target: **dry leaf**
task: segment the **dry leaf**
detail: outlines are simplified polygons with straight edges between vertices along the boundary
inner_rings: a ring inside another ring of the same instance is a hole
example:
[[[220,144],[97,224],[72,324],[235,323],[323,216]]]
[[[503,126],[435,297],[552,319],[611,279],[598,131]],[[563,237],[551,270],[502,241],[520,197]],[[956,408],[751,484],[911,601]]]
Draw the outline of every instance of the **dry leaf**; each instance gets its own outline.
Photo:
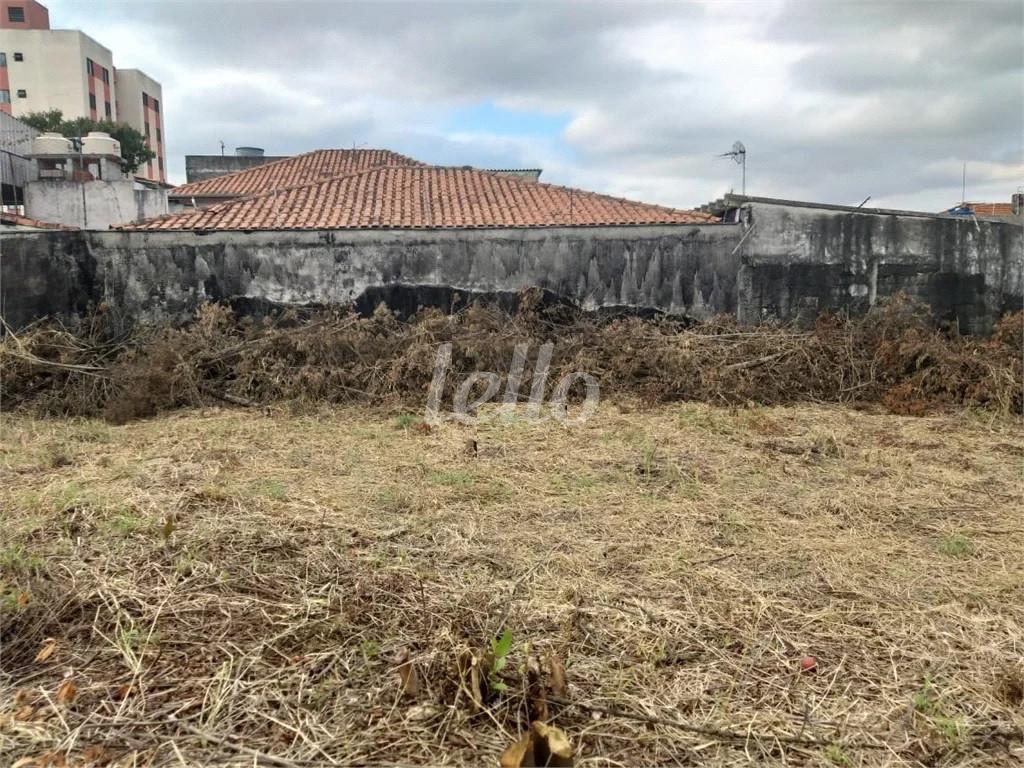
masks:
[[[19,608],[23,608],[27,607],[30,602],[30,596],[28,592],[22,592],[17,595],[16,602]]]
[[[53,655],[57,647],[57,641],[53,638],[46,638],[43,643],[35,658],[36,663],[43,663]]]
[[[19,709],[14,716],[14,720],[21,722],[29,722],[34,718],[36,711],[35,707],[31,705],[27,705]]]
[[[529,731],[525,733],[515,742],[505,749],[500,758],[501,768],[527,768],[535,766],[553,766],[557,768],[572,768],[574,761],[574,751],[565,733],[560,729],[540,721],[534,721],[531,725]]]
[[[31,757],[23,757],[18,760],[12,764],[11,768],[27,768],[30,766],[38,766],[36,759]]]
[[[104,746],[100,745],[93,745],[86,749],[83,755],[83,759],[88,763],[99,765],[105,765],[110,762],[111,757]]]
[[[41,755],[36,758],[36,764],[42,768],[66,768],[67,764],[67,759],[65,753],[54,751],[49,751]]]
[[[564,698],[567,694],[567,687],[564,666],[559,658],[555,654],[551,654],[548,659],[549,677],[549,685],[551,693],[554,697]]]
[[[539,765],[567,768],[573,765],[574,751],[568,738],[564,732],[558,728],[536,720],[531,726],[531,732],[533,736],[534,760]]]
[[[77,688],[75,684],[71,679],[66,679],[59,687],[56,694],[56,702],[60,704],[69,704],[73,702],[77,695]]]
[[[503,752],[500,758],[500,764],[501,768],[523,768],[536,765],[533,759],[533,752],[532,735],[528,730],[519,739],[508,746]]]
[[[416,669],[409,657],[409,650],[403,649],[396,657],[397,671],[401,680],[402,688],[402,695],[406,697],[413,698],[419,693],[419,677]]]
[[[129,684],[123,684],[114,690],[113,697],[117,700],[124,700],[133,693],[133,687]]]

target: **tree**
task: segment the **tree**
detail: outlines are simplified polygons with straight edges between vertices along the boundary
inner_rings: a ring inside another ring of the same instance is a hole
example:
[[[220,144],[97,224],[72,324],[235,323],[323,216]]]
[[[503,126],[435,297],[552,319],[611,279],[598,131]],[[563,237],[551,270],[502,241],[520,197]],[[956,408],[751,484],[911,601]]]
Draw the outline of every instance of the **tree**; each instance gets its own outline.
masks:
[[[82,117],[69,120],[64,119],[61,110],[54,109],[42,112],[34,112],[19,118],[23,122],[41,131],[48,132],[57,132],[69,138],[83,137],[91,131],[101,131],[107,133],[120,142],[122,158],[125,170],[129,173],[134,173],[141,165],[156,157],[155,153],[146,146],[146,140],[142,133],[125,123],[118,123],[108,120],[97,121]]]

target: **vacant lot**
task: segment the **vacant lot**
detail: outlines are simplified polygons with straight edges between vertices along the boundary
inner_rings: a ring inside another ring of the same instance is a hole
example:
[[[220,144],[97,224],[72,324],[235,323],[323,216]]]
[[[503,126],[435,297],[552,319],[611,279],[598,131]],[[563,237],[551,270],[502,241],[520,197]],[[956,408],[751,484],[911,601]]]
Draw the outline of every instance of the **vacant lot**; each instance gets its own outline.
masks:
[[[317,411],[195,410],[126,425],[6,417],[0,457],[0,590],[0,764],[104,763],[158,765],[492,764],[538,712],[569,736],[579,765],[729,763],[1005,765],[1020,760],[1024,696],[1024,524],[1020,518],[1024,431],[1017,423],[980,414],[909,418],[822,407],[721,409],[689,403],[652,409],[607,403],[579,428],[511,419],[473,427],[451,424],[428,430],[411,416],[352,408]]]

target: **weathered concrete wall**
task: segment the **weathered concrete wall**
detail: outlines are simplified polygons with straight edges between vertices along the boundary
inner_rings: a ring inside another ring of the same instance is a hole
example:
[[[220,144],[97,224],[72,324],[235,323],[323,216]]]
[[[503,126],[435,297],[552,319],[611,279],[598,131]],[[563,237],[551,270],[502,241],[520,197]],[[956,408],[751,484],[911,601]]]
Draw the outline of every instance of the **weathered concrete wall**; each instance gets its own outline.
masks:
[[[72,317],[85,311],[91,303],[95,304],[101,292],[94,282],[95,263],[88,250],[85,233],[66,231],[42,231],[0,235],[0,313],[15,330],[37,319],[49,316]]]
[[[47,180],[27,183],[25,190],[25,211],[28,216],[43,221],[90,229],[102,229],[138,221],[168,213],[167,192],[163,189],[136,189],[132,180],[77,182],[73,181]]]
[[[1012,224],[751,205],[750,226],[730,225],[474,230],[218,232],[97,232],[0,235],[0,298],[5,319],[16,328],[47,314],[73,314],[102,300],[141,321],[185,321],[202,301],[242,299],[242,305],[356,303],[365,310],[380,298],[409,308],[412,302],[448,305],[453,294],[506,294],[537,286],[592,310],[607,308],[656,309],[701,319],[717,313],[733,313],[745,322],[808,318],[825,309],[863,311],[885,296],[903,290],[930,302],[938,319],[956,318],[964,332],[986,332],[1001,311],[1021,308],[1022,231]]]
[[[729,257],[735,228],[697,226],[579,229],[456,231],[227,233],[204,235],[185,233],[98,233],[91,236],[92,251],[97,256],[97,274],[109,296],[148,317],[189,314],[199,301],[237,296],[257,297],[274,302],[334,304],[355,301],[367,290],[385,285],[444,286],[467,292],[498,292],[538,286],[590,308],[613,306],[655,307],[699,317],[736,310],[735,278],[738,261]]]
[[[222,176],[286,158],[288,156],[245,156],[233,155],[185,155],[186,183]]]
[[[770,318],[789,319],[835,309],[865,310],[882,297],[902,291],[931,305],[938,320],[958,320],[962,332],[986,333],[997,316],[1022,307],[1022,264],[1024,260],[1024,227],[1011,223],[959,218],[842,211],[750,202],[745,213],[750,230],[741,247],[742,263],[739,278],[741,298],[739,320],[753,324]]]
[[[359,299],[365,292],[389,285],[442,286],[469,293],[511,292],[536,285],[591,309],[619,306],[657,308],[698,318],[737,311],[736,278],[739,258],[730,255],[739,236],[738,227],[714,225],[531,230],[302,232],[164,233],[91,232],[65,248],[74,251],[78,271],[94,302],[106,301],[128,314],[148,321],[185,320],[202,301],[246,297],[282,303],[345,304]],[[40,305],[13,297],[36,269],[45,269],[54,258],[49,240],[61,240],[57,233],[21,239],[8,234],[1,243],[6,316],[15,325],[32,319],[16,309],[36,309]],[[54,313],[79,302],[78,291],[57,284],[62,293],[53,297]]]

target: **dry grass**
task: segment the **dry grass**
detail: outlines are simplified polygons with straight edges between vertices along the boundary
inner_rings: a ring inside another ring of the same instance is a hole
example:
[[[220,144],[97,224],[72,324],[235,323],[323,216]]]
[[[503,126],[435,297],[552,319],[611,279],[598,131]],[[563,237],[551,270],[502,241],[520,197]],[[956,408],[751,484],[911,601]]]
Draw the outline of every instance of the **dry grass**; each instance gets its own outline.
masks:
[[[531,365],[541,344],[553,343],[548,395],[562,375],[583,370],[599,378],[604,392],[651,402],[701,401],[720,405],[818,403],[880,403],[899,415],[920,415],[960,407],[978,407],[1003,415],[1024,412],[1024,311],[1001,318],[991,338],[968,338],[936,330],[928,308],[897,295],[860,317],[820,316],[811,330],[785,326],[742,327],[728,317],[690,327],[670,318],[599,318],[559,305],[545,305],[536,291],[525,291],[516,315],[477,303],[454,315],[427,309],[405,323],[381,306],[368,318],[340,309],[303,318],[295,308],[269,319],[237,318],[224,306],[208,304],[184,327],[135,327],[127,330],[110,310],[79,319],[69,328],[54,323],[0,336],[0,366],[5,408],[45,415],[103,417],[115,424],[177,408],[221,404],[275,405],[283,402],[423,406],[440,344],[452,343],[450,390],[468,374],[487,370],[506,377],[517,345],[527,344]]]
[[[738,764],[764,760],[812,765],[1004,765],[1021,760],[1024,695],[1024,535],[1020,515],[1024,430],[1013,421],[970,413],[916,419],[830,407],[720,409],[701,404],[641,407],[606,402],[590,423],[572,428],[519,421],[420,429],[412,418],[352,407],[310,411],[199,410],[116,427],[97,421],[6,418],[2,447],[0,763],[44,755],[73,764],[168,765],[492,764],[528,721],[522,666],[553,657],[564,662],[569,687],[548,712],[578,750],[577,765]],[[503,692],[494,692],[477,712],[459,658],[486,645],[502,629],[514,635]],[[418,680],[416,696],[404,696],[395,660],[409,655]],[[799,671],[805,656],[817,658],[816,672]]]

